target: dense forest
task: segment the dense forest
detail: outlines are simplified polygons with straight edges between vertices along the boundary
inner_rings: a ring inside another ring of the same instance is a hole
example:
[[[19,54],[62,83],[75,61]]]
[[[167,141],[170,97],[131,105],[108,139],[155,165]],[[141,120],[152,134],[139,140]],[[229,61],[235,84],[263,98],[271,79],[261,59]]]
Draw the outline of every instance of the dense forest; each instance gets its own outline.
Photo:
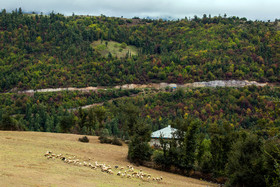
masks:
[[[101,16],[66,16],[56,13],[44,14],[23,14],[20,8],[9,13],[4,8],[0,13],[0,130],[21,130],[92,135],[97,135],[103,138],[117,138],[127,141],[129,148],[127,159],[138,164],[152,164],[155,168],[223,183],[229,186],[280,186],[280,85],[280,32],[279,21],[252,21],[245,18],[221,16],[206,16],[174,20],[130,19]],[[73,91],[20,93],[16,90],[69,87],[108,86],[136,83],[140,84],[166,82],[179,84],[197,81],[218,80],[250,80],[273,83],[263,87],[251,86],[240,88],[227,87],[201,88],[127,89],[101,89],[94,91]],[[168,141],[160,138],[161,146],[149,146],[151,132],[169,126],[178,129],[172,140]],[[96,104],[100,104],[84,110],[81,106]],[[111,53],[110,48],[119,47]],[[123,54],[120,58],[112,54]],[[133,53],[128,49],[134,49]]]
[[[4,8],[0,14],[0,91],[5,92],[14,88],[21,89],[33,89],[53,87],[65,87],[69,86],[80,87],[103,85],[112,85],[129,83],[166,82],[182,83],[207,80],[224,79],[255,80],[261,82],[280,82],[279,56],[280,52],[280,35],[278,19],[274,22],[252,21],[245,18],[205,15],[201,18],[195,17],[191,19],[183,19],[175,21],[170,21],[143,19],[130,19],[107,17],[103,15],[99,16],[65,16],[53,13],[47,15],[23,14],[21,8],[8,14]],[[90,45],[96,40],[107,41],[114,41],[138,47],[139,53],[135,55],[128,54],[122,58],[118,58],[111,55],[104,57]]]

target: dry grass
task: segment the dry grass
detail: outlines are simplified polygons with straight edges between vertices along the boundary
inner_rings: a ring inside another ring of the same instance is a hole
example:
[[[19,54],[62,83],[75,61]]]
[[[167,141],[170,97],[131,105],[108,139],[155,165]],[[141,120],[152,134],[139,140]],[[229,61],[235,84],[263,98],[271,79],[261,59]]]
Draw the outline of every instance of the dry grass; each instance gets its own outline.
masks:
[[[79,135],[32,132],[12,132],[0,131],[0,186],[69,186],[156,186],[216,186],[213,184],[202,181],[177,175],[159,171],[143,167],[134,167],[138,170],[142,168],[144,172],[149,173],[156,177],[163,176],[164,181],[158,182],[152,181],[148,182],[137,179],[132,179],[122,178],[116,175],[110,175],[99,170],[93,170],[87,167],[80,167],[64,163],[60,160],[49,160],[43,156],[48,149],[55,153],[59,153],[71,155],[75,155],[81,160],[88,160],[90,156],[92,164],[96,161],[114,166],[125,166],[129,164],[126,158],[127,152],[127,145],[122,147],[104,144],[100,144],[96,136],[88,136],[91,143],[82,143],[78,141]]]
[[[125,48],[124,49],[121,47],[121,43],[120,43],[113,41],[107,41],[107,47],[106,45],[106,41],[102,41],[102,44],[100,39],[97,41],[93,42],[91,46],[96,50],[101,53],[102,56],[107,57],[108,57],[109,51],[112,55],[112,56],[120,58],[121,57],[125,57],[128,52],[133,56],[138,54],[138,50],[137,47],[129,45]]]

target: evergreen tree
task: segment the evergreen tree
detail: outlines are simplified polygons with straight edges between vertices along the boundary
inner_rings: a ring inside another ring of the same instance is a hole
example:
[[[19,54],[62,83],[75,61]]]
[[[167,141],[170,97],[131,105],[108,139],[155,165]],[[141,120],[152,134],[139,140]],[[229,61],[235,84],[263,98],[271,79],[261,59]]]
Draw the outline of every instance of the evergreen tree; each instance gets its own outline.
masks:
[[[189,170],[194,168],[195,157],[195,153],[197,144],[197,135],[198,129],[201,123],[199,120],[194,120],[193,122],[192,120],[188,126],[184,139],[184,152],[185,150],[184,160],[186,168]]]
[[[152,153],[149,143],[149,142],[151,138],[151,132],[150,128],[144,121],[139,119],[139,123],[135,124],[134,130],[135,129],[134,133],[130,138],[129,148],[128,153],[128,159],[132,162],[140,164],[144,163],[142,162],[144,161],[149,161],[151,157]]]
[[[229,153],[229,160],[226,169],[229,179],[227,183],[228,186],[251,186],[260,187],[265,186],[265,180],[263,166],[264,162],[263,157],[263,143],[261,139],[255,135],[249,134],[243,134],[233,146],[231,151]]]

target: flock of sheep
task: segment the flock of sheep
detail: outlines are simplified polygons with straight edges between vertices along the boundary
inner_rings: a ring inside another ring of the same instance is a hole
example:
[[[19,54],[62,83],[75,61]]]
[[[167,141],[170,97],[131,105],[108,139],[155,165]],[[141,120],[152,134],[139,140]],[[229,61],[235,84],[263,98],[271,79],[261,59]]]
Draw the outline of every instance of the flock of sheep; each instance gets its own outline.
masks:
[[[49,159],[60,159],[64,162],[68,164],[72,164],[78,166],[83,166],[88,167],[95,170],[98,169],[99,169],[103,172],[110,174],[114,174],[113,168],[109,165],[103,164],[98,163],[96,160],[94,164],[93,164],[89,162],[91,158],[87,159],[89,160],[88,162],[84,161],[80,161],[76,156],[68,157],[64,156],[61,154],[56,154],[50,151],[47,151],[44,156],[48,158]],[[115,170],[119,170],[116,175],[121,176],[119,177],[125,178],[125,177],[130,179],[133,178],[138,178],[144,181],[151,181],[149,180],[157,181],[161,181],[164,179],[160,176],[161,177],[152,177],[151,174],[144,173],[141,168],[139,171],[136,171],[131,165],[127,165],[126,169],[125,167],[114,166]]]

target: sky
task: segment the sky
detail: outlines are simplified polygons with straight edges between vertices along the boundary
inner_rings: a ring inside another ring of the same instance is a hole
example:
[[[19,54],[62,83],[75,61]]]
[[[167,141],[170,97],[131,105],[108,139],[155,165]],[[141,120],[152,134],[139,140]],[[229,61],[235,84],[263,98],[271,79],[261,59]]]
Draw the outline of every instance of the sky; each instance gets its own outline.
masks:
[[[77,15],[100,15],[102,14],[108,16],[131,18],[135,16],[143,18],[144,17],[168,17],[177,18],[192,17],[196,14],[200,18],[204,14],[215,16],[227,14],[229,16],[245,17],[252,20],[269,20],[273,21],[280,18],[280,0],[43,0],[0,0],[0,9],[4,8],[9,11],[13,10],[20,7],[25,11],[34,11],[39,13],[42,12],[46,14],[53,11],[57,13],[61,13],[65,15],[72,15],[73,12]]]

